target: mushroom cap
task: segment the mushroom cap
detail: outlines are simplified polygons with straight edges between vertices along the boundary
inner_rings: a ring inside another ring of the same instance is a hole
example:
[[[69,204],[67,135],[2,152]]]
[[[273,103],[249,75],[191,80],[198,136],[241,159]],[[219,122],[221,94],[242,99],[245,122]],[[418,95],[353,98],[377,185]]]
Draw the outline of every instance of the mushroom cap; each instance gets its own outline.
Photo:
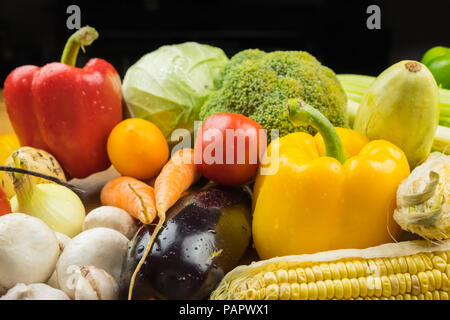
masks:
[[[0,300],[70,300],[68,296],[62,291],[51,287],[45,284],[41,283],[36,283],[27,285],[20,283],[11,288],[5,295],[0,298]]]
[[[138,224],[137,220],[133,218],[129,213],[124,210],[113,206],[101,206],[96,208],[89,212],[84,221],[83,226],[83,231],[94,228],[99,227],[104,227],[113,229],[118,231],[124,235],[129,239],[133,237],[136,232],[138,228]]]
[[[39,219],[22,213],[12,213],[0,217],[0,286],[8,289],[19,283],[29,284],[46,282],[50,277],[54,269],[59,256],[60,250],[55,234],[46,223]]]

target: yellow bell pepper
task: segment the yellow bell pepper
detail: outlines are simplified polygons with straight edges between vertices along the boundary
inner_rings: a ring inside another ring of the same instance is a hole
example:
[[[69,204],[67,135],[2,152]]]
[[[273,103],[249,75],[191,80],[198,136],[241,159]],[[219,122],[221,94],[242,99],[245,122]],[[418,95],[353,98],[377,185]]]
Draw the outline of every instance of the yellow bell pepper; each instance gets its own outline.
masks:
[[[20,147],[20,144],[18,139],[16,135],[12,133],[8,133],[6,134],[0,134],[0,165],[5,165],[5,162],[12,152]],[[2,174],[0,171],[0,186],[1,184],[2,178]]]
[[[350,129],[336,128],[316,109],[303,104],[300,100],[291,99],[289,103],[289,117],[293,123],[308,123],[318,129],[319,133],[314,137],[306,133],[297,132],[272,141],[266,151],[255,182],[253,200],[253,239],[258,255],[263,259],[279,256],[309,253],[347,248],[364,248],[390,242],[400,234],[400,229],[393,219],[393,213],[396,206],[396,191],[400,182],[408,176],[410,172],[408,161],[403,151],[388,141],[380,140],[369,141],[364,135]],[[277,173],[262,175],[263,169],[274,165],[274,161],[278,161]]]

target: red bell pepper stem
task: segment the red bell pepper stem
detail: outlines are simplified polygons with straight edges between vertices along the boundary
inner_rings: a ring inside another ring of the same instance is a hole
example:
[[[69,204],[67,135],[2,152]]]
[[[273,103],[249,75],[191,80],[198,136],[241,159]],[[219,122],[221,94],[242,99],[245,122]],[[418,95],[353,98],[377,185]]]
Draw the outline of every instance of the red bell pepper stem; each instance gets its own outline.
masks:
[[[85,51],[84,47],[90,45],[97,39],[99,35],[97,31],[93,28],[89,26],[86,26],[81,28],[71,35],[66,44],[61,58],[61,63],[63,63],[75,67],[78,53],[80,48]]]
[[[332,124],[330,122],[320,111],[306,104],[301,99],[290,99],[288,103],[288,112],[290,121],[297,125],[311,125],[319,131],[323,138],[326,149],[326,156],[334,158],[343,164],[346,160],[343,149],[342,144],[338,135]]]

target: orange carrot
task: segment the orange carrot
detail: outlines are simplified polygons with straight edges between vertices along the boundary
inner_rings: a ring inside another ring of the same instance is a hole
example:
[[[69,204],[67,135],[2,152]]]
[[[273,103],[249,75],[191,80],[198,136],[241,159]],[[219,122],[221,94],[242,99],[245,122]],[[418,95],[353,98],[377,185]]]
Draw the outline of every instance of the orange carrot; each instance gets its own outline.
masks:
[[[101,192],[101,202],[103,205],[114,206],[122,209],[126,211],[131,215],[145,224],[150,224],[155,218],[157,213],[156,210],[154,190],[152,187],[143,182],[131,177],[123,176],[109,181],[103,188]]]
[[[155,238],[165,221],[167,210],[181,197],[182,193],[188,189],[200,176],[194,163],[194,149],[182,149],[177,151],[165,165],[158,176],[155,181],[155,195],[157,212],[159,219],[158,223],[155,228],[148,243],[144,253],[137,266],[132,276],[129,289],[128,299],[132,299],[132,292],[135,280],[135,279],[147,256],[150,250]]]
[[[181,149],[175,153],[169,161],[163,168],[161,172],[158,176],[155,182],[155,192],[156,206],[158,213],[166,213],[169,208],[181,197],[182,193],[188,189],[200,176],[199,172],[196,169],[194,162],[194,149]]]

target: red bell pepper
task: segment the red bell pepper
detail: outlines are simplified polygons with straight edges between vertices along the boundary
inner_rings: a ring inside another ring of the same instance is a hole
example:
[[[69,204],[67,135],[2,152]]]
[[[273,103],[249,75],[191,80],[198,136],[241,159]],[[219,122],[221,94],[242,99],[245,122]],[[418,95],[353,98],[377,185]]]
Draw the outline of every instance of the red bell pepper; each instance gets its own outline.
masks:
[[[113,66],[105,60],[96,58],[91,60],[82,68],[75,68],[76,59],[80,48],[84,51],[84,46],[90,45],[98,36],[97,30],[90,27],[83,27],[73,34],[69,39],[65,47],[60,63],[49,63],[41,68],[28,65],[17,68],[8,75],[4,85],[4,95],[7,112],[15,132],[19,138],[21,145],[39,148],[47,151],[56,157],[68,175],[78,178],[83,178],[93,173],[107,169],[110,165],[106,147],[108,135],[114,126],[122,120],[122,106],[121,83],[119,75]]]
[[[2,188],[0,188],[0,216],[10,213],[11,213],[11,206],[6,194]]]

